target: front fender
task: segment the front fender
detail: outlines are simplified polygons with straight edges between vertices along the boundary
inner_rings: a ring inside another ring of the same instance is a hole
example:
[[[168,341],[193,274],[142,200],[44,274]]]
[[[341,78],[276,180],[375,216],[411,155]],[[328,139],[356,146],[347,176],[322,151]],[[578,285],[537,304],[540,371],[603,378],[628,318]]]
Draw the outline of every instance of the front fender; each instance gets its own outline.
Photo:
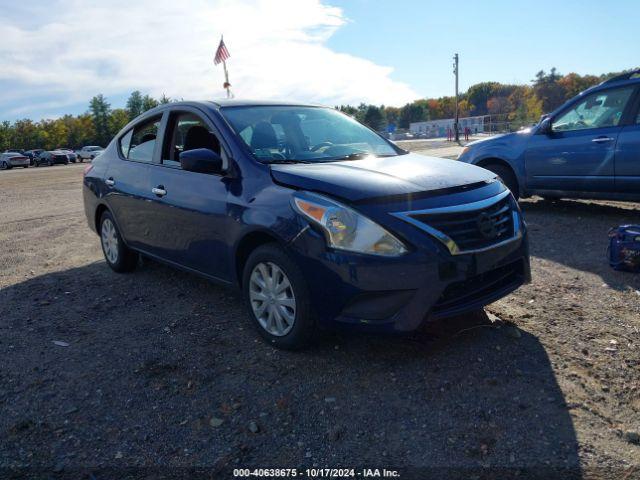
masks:
[[[525,149],[530,137],[519,134],[511,134],[499,138],[490,140],[476,145],[459,157],[459,160],[468,163],[482,167],[494,163],[503,164],[511,168],[517,179],[521,193],[526,191],[525,179],[526,175],[524,157]]]

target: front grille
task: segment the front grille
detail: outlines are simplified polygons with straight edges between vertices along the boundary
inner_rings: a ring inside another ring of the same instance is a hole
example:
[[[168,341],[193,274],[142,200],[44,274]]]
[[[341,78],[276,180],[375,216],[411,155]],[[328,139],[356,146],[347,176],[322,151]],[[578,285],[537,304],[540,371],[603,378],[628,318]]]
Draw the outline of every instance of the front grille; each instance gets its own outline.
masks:
[[[524,269],[523,260],[519,260],[464,280],[459,281],[448,285],[432,309],[431,314],[437,316],[443,316],[452,315],[463,309],[474,308],[488,304],[522,284],[524,280]]]
[[[511,196],[507,195],[495,203],[483,208],[468,211],[433,213],[427,211],[413,213],[407,212],[412,219],[440,232],[453,241],[460,252],[487,248],[513,237],[515,232],[513,209]]]

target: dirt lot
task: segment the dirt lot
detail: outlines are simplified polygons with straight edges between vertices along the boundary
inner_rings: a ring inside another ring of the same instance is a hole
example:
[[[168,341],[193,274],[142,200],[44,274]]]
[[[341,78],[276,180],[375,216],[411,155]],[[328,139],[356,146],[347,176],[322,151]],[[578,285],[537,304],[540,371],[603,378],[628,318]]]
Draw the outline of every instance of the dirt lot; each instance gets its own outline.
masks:
[[[336,467],[402,468],[402,478],[640,478],[640,277],[612,271],[604,260],[608,227],[640,221],[640,204],[528,200],[521,203],[531,232],[533,283],[489,307],[492,322],[481,316],[451,319],[411,338],[327,334],[310,350],[300,353],[279,352],[259,341],[248,323],[238,294],[147,260],[133,274],[117,275],[105,266],[96,236],[86,227],[80,192],[82,165],[0,172],[0,478],[91,478],[231,477],[232,468],[275,467],[287,468]]]

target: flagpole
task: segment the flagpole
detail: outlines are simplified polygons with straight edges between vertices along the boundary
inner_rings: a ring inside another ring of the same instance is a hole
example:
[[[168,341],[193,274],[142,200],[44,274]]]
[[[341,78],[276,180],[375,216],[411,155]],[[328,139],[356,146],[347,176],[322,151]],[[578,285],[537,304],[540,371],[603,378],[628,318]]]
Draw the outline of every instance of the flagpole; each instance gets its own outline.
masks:
[[[228,72],[225,59],[224,61],[223,59],[223,66],[225,78],[225,83],[227,95],[227,98],[230,98],[230,86]]]

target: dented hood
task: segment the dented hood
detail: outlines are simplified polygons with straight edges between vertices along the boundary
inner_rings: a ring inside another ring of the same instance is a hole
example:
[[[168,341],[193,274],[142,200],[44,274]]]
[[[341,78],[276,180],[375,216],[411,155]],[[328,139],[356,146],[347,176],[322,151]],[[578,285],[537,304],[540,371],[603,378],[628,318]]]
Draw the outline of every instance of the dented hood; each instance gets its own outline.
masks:
[[[365,200],[371,198],[434,191],[491,181],[496,175],[485,169],[457,161],[410,153],[392,157],[370,157],[359,160],[309,164],[271,164],[272,175],[276,182],[290,187],[323,193],[353,201]]]

